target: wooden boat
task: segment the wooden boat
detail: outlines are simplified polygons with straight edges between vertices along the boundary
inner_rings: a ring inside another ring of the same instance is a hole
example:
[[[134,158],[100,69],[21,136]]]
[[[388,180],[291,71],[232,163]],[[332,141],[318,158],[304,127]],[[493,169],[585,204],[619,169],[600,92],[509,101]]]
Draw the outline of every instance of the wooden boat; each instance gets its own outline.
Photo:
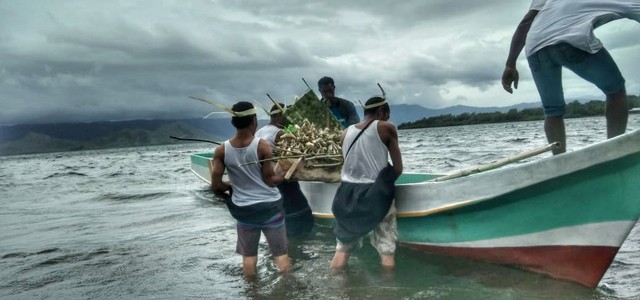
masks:
[[[514,266],[593,287],[597,285],[640,216],[640,131],[635,131],[578,150],[525,163],[442,181],[429,180],[439,176],[432,174],[403,174],[396,183],[396,201],[400,245],[423,252],[463,257]],[[320,219],[332,219],[331,203],[338,184],[315,182],[301,182],[301,187],[309,201],[315,216]],[[208,162],[212,154],[198,154],[191,157],[193,172],[205,181],[209,180]]]

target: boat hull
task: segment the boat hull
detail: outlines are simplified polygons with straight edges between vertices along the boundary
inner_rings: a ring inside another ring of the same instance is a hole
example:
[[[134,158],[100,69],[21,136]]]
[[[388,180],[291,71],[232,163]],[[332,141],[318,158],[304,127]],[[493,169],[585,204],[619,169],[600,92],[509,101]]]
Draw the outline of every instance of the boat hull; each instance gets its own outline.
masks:
[[[596,287],[618,251],[619,247],[587,246],[548,246],[526,247],[499,247],[481,248],[434,246],[413,243],[401,242],[400,245],[414,250],[438,255],[462,257],[492,263],[515,266],[533,272],[546,274],[558,279],[573,281],[589,287]]]
[[[405,212],[405,218],[398,218],[399,240],[403,246],[427,252],[478,259],[494,263],[513,265],[526,269],[548,274],[557,278],[572,280],[594,288],[608,268],[619,248],[635,225],[640,213],[640,153],[631,151],[629,153],[621,152],[615,159],[605,159],[598,163],[532,184],[504,193],[488,197],[480,201],[457,201],[458,205],[442,211]],[[523,174],[545,166],[533,163],[513,170]],[[556,166],[570,163],[559,157],[546,160]],[[495,183],[494,188],[498,191],[503,190],[501,183]],[[468,178],[463,181],[479,184],[477,179]]]
[[[399,244],[408,248],[430,253],[461,257],[514,266],[595,287],[604,274],[640,215],[640,131],[635,131],[579,150],[522,164],[513,165],[472,175],[439,182],[427,180],[438,176],[427,174],[404,174],[396,183],[396,205],[398,213]],[[325,224],[332,221],[331,204],[338,185],[316,182],[301,182],[301,187],[308,199],[315,216]]]

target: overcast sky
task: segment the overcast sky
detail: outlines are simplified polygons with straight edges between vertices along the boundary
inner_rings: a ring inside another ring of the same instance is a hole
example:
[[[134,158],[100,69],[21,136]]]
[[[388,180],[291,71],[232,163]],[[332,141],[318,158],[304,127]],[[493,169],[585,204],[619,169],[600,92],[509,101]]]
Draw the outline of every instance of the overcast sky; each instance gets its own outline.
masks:
[[[317,91],[317,79],[326,75],[335,78],[337,95],[353,101],[364,100],[379,93],[376,83],[382,83],[392,104],[419,104],[430,109],[458,105],[483,106],[506,106],[518,103],[539,101],[523,53],[518,63],[521,76],[520,88],[512,96],[501,89],[500,80],[512,33],[529,6],[529,1],[500,0],[310,1],[277,0],[271,1],[139,0],[51,0],[0,0],[0,124],[9,124],[51,121],[81,121],[204,116],[215,107],[187,98],[192,95],[211,99],[230,105],[239,100],[254,100],[269,106],[268,93],[278,100],[289,101],[306,90],[302,77]],[[626,79],[628,94],[640,94],[640,24],[625,19],[607,24],[596,32],[618,63]],[[602,99],[598,90],[565,71],[565,93],[567,98],[594,97]]]

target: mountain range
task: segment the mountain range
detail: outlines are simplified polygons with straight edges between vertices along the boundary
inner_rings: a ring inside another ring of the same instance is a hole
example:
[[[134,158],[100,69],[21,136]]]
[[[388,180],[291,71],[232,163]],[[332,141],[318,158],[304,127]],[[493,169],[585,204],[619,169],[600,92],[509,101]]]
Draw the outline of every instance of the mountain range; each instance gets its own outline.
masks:
[[[169,136],[219,141],[225,140],[233,134],[234,130],[228,118],[205,119],[195,118],[191,119],[167,120],[154,119],[148,120],[105,121],[85,123],[26,124],[6,126],[0,126],[0,155],[11,155],[35,153],[68,151],[86,149],[96,149],[168,144],[179,142]],[[524,108],[539,107],[540,103],[524,103],[505,107],[476,107],[459,105],[440,109],[431,109],[418,105],[391,105],[391,121],[396,124],[415,121],[424,118],[447,114],[456,115],[464,113],[506,112],[512,109],[520,110]],[[259,120],[260,126],[266,124],[269,120]]]

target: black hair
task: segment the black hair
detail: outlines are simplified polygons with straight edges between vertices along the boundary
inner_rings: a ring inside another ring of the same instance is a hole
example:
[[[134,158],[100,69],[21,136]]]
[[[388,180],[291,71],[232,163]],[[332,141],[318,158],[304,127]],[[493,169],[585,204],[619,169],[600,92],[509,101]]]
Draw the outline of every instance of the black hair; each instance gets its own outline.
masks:
[[[285,108],[285,104],[283,103],[278,103],[278,105],[275,104],[271,107],[270,112],[273,112],[280,109],[281,108]]]
[[[331,77],[323,76],[318,82],[318,88],[322,88],[320,87],[330,84],[333,86],[335,86],[334,81]]]
[[[363,110],[365,115],[375,114],[378,109],[382,108],[382,111],[386,113],[386,112],[390,112],[390,108],[388,103],[384,103],[386,104]],[[374,96],[376,97],[372,97],[366,101],[365,106],[378,103],[385,101],[385,98],[380,97],[378,96]]]
[[[235,116],[232,117],[231,122],[234,127],[238,129],[243,129],[248,127],[256,116],[255,114],[251,115],[239,117]],[[232,110],[235,112],[239,112],[248,110],[254,108],[253,104],[249,102],[244,101],[240,101],[232,106]]]

